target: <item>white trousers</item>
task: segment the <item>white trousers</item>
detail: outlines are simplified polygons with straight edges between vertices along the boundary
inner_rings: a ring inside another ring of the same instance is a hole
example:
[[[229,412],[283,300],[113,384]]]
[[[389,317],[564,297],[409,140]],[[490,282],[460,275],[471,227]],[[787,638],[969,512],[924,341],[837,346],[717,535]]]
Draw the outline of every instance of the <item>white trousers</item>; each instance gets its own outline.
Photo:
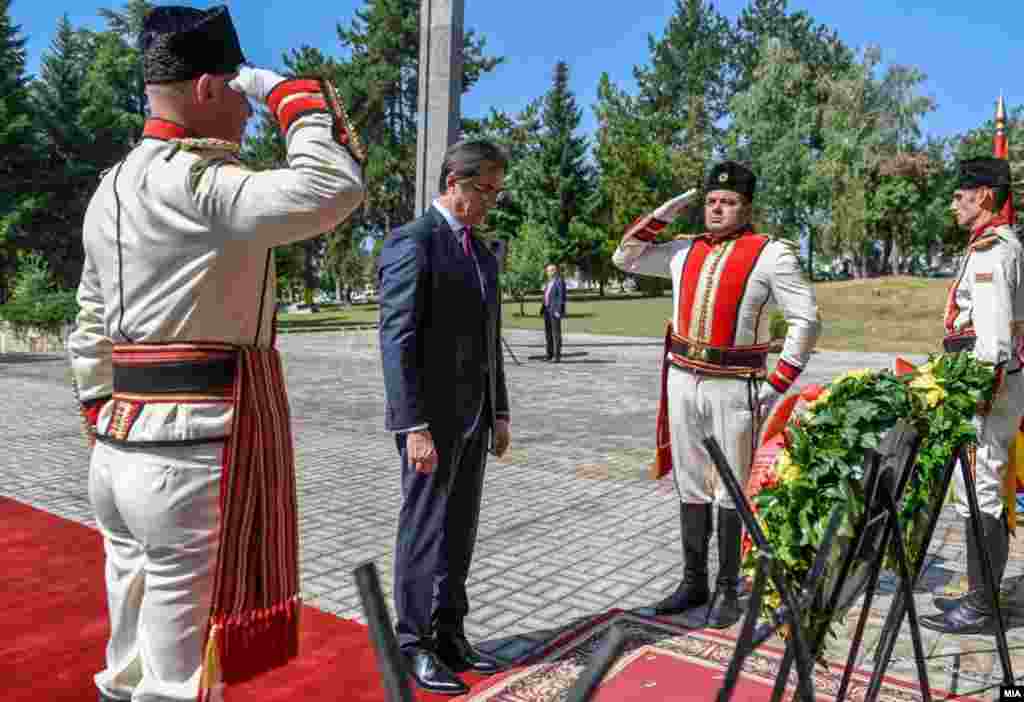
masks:
[[[985,416],[975,416],[973,422],[978,435],[975,468],[975,490],[981,512],[1000,518],[1004,509],[1003,484],[1008,466],[1010,445],[1017,431],[1020,417],[1024,409],[1021,395],[1024,390],[1024,376],[1021,372],[1005,375],[1004,384],[994,401],[990,413]],[[956,512],[965,519],[970,515],[961,469],[958,465],[954,471]]]
[[[106,652],[106,668],[95,676],[96,687],[107,697],[135,702],[193,702],[197,698],[202,651],[213,583],[213,569],[218,547],[219,487],[223,442],[187,447],[133,448],[117,447],[98,442],[93,452],[89,480],[89,495],[104,542],[106,558],[105,572],[111,633]]]
[[[754,450],[756,419],[752,408],[756,399],[756,391],[751,382],[745,379],[699,375],[671,366],[668,371],[667,385],[670,432],[673,461],[673,474],[680,501],[686,504],[700,504],[717,503],[720,508],[731,509],[736,508],[702,442],[705,437],[715,437],[743,489],[750,473]]]

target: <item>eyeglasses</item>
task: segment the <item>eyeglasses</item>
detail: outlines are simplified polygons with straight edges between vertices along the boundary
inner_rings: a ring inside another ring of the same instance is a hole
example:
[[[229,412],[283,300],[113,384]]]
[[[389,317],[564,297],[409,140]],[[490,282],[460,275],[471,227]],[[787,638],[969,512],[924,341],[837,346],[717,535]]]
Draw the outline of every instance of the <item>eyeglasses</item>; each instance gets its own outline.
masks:
[[[463,183],[468,183],[482,198],[491,200],[496,202],[504,196],[505,191],[491,186],[483,185],[473,182],[469,182],[469,179],[465,179],[458,182]]]

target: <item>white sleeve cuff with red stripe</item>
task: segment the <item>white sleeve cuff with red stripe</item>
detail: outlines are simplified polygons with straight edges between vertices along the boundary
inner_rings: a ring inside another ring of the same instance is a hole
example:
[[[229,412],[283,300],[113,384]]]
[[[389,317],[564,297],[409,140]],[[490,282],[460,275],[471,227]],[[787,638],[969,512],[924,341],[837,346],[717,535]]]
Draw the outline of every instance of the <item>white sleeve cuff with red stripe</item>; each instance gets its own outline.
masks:
[[[325,114],[331,116],[333,123],[333,136],[337,142],[347,147],[358,163],[365,162],[365,153],[346,111],[335,89],[329,81],[319,78],[294,78],[282,81],[273,88],[267,98],[267,105],[277,120],[282,132],[286,137],[291,126],[302,117],[311,114]]]
[[[780,393],[786,393],[791,387],[795,381],[799,376],[803,369],[784,360],[780,359],[774,370],[767,378],[768,383],[776,390]]]
[[[640,241],[649,243],[654,241],[659,233],[667,226],[666,222],[657,219],[652,216],[648,215],[636,219],[627,229],[624,238],[634,238]]]

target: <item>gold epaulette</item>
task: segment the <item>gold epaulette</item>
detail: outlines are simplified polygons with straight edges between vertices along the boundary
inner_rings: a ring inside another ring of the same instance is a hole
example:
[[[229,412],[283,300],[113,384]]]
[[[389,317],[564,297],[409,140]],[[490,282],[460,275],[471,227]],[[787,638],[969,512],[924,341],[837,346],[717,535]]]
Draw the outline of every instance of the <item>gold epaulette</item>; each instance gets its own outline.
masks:
[[[700,237],[702,235],[692,234],[680,234],[673,237],[673,240],[694,240]]]
[[[970,251],[985,251],[992,248],[994,246],[999,242],[1001,238],[994,230],[992,233],[987,233],[977,239],[968,247]]]
[[[763,236],[767,236],[768,240],[773,242],[777,242],[799,251],[799,242],[791,239],[786,238],[777,236],[760,234]]]
[[[212,151],[223,152],[238,154],[241,148],[240,144],[231,141],[213,138],[178,138],[169,141],[181,150],[194,153],[200,153]]]

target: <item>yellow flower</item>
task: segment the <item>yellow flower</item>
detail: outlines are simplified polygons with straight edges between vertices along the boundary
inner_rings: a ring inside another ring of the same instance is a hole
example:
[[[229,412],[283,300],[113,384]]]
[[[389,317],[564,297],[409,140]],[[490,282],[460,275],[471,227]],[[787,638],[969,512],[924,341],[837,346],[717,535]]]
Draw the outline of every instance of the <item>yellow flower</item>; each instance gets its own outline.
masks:
[[[781,482],[790,482],[800,477],[800,467],[792,461],[788,452],[784,448],[779,454],[776,460],[775,466],[776,472]]]
[[[859,379],[871,376],[875,372],[870,369],[860,369],[849,371],[840,376],[834,382],[838,383],[846,379]]]
[[[812,401],[807,404],[806,409],[809,412],[813,412],[815,408],[826,403],[830,396],[830,392],[827,388],[826,390],[822,391],[818,397],[818,398]]]
[[[934,408],[946,398],[947,392],[942,388],[936,385],[936,387],[928,391],[926,395],[926,400],[929,407]]]
[[[920,394],[923,394],[925,401],[929,407],[934,408],[939,404],[947,397],[947,393],[938,380],[931,372],[923,372],[918,375],[910,382],[909,387]]]

